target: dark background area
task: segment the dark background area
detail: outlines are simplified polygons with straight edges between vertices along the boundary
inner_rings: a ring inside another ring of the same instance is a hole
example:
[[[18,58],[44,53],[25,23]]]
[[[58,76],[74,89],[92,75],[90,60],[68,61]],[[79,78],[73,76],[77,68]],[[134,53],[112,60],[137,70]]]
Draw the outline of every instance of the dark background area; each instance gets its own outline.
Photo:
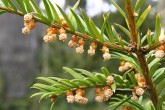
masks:
[[[0,16],[0,22],[0,110],[49,110],[50,105],[50,101],[42,101],[39,105],[38,98],[34,98],[30,99],[30,95],[36,91],[31,89],[30,88],[34,82],[36,82],[35,78],[38,76],[45,76],[68,77],[61,68],[63,67],[80,68],[95,72],[100,72],[100,68],[104,66],[111,72],[122,74],[118,72],[119,61],[113,60],[107,62],[103,62],[102,54],[99,49],[94,57],[89,57],[85,51],[83,54],[77,54],[74,49],[69,48],[67,45],[68,40],[64,43],[57,41],[53,43],[47,44],[43,42],[43,38],[45,30],[47,27],[43,25],[38,23],[36,28],[32,31],[30,35],[26,36],[22,35],[21,30],[23,27],[23,17],[7,13]],[[94,100],[94,90],[88,90],[87,94],[86,94],[89,99],[89,103],[87,105],[73,104],[68,104],[64,98],[66,96],[59,97],[55,105],[55,109],[60,110],[99,110],[101,109],[108,110],[108,102],[106,103],[96,104]],[[147,0],[143,6],[141,11],[145,10],[148,5],[152,4],[153,9],[141,29],[141,30],[144,35],[149,28],[154,32],[154,22],[156,14],[159,12],[163,15],[163,10],[165,6],[164,0],[159,0],[155,1]],[[124,20],[118,11],[112,11],[110,17],[109,24],[117,23],[126,26],[126,24]],[[103,13],[103,12],[91,17],[99,28],[102,24],[103,19],[102,15],[107,13]],[[67,10],[67,6],[73,6],[77,0],[66,0],[63,8]],[[87,0],[81,0],[80,7],[87,11]],[[124,9],[123,0],[116,0],[117,3]],[[120,30],[115,28],[122,37],[126,37]],[[89,41],[86,44],[85,50],[89,49]],[[105,2],[110,4],[108,0],[102,0]],[[39,4],[41,0],[36,0]]]

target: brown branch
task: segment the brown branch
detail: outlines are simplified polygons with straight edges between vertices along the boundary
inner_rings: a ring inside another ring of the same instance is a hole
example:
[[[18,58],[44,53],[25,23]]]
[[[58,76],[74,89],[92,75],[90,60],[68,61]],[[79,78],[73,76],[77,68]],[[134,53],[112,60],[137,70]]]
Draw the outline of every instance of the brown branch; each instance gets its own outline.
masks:
[[[151,52],[149,51],[154,50],[162,45],[165,45],[165,41],[161,41],[163,42],[157,42],[150,46],[151,47],[148,46],[144,47],[144,48],[146,52]]]
[[[137,34],[135,22],[135,18],[133,13],[134,13],[133,9],[132,8],[132,1],[130,0],[125,0],[125,6],[127,13],[128,18],[128,22],[131,34],[131,43],[133,48],[136,48],[137,42],[137,36],[138,38]]]
[[[150,94],[152,98],[153,99],[151,99],[155,107],[156,107],[156,106],[158,102],[158,98],[156,94],[156,90],[155,86],[152,81],[149,77],[149,71],[147,63],[145,57],[145,53],[144,55],[143,50],[138,50],[137,55],[139,61],[141,65],[142,71],[143,74],[146,80],[146,82],[148,90],[148,91],[152,92]]]
[[[132,0],[125,0],[125,7],[127,12],[128,18],[128,22],[131,33],[131,38],[132,48],[133,48],[135,53],[136,53],[141,66],[143,76],[144,76],[146,80],[147,88],[152,98],[153,99],[151,99],[155,107],[156,107],[158,102],[158,98],[156,93],[156,89],[155,86],[152,81],[149,77],[149,71],[147,61],[146,63],[145,53],[143,49],[143,48],[138,49],[137,46],[137,41],[138,37],[137,32],[135,21],[134,15],[133,14],[134,12],[132,6]],[[160,44],[156,44],[156,45],[149,49],[149,50],[153,48],[158,46]]]
[[[105,45],[111,49],[111,48],[115,50],[121,51],[125,51],[129,52],[130,51],[128,47],[123,47],[119,45],[105,41],[106,42],[102,42],[97,39],[92,38],[90,35],[84,34],[77,31],[73,32],[68,28],[61,26],[56,23],[54,23],[54,22],[50,24],[50,23],[45,22],[38,18],[39,17],[34,16],[34,20],[37,22],[43,23],[43,24],[56,28],[60,28],[58,29],[63,28],[67,31],[65,32],[76,35],[82,38],[84,38],[84,40],[89,40],[93,42],[99,43],[103,45]],[[5,10],[11,13],[16,14],[21,16],[25,16],[24,15],[21,11],[18,10],[16,11],[11,8],[8,8],[0,6],[1,11],[2,10]]]

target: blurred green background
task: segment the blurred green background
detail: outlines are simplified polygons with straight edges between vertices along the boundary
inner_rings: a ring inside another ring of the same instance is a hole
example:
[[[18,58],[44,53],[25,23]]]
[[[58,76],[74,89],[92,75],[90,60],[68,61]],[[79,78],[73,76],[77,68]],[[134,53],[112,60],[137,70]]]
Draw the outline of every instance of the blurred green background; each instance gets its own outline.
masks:
[[[29,99],[30,95],[36,91],[31,89],[30,88],[34,82],[36,82],[35,78],[38,76],[45,76],[68,77],[61,68],[63,67],[80,68],[95,72],[100,72],[100,68],[104,66],[111,72],[120,74],[122,74],[118,72],[119,61],[113,60],[106,62],[103,61],[102,54],[98,48],[96,56],[90,57],[88,56],[86,51],[82,54],[77,54],[74,49],[69,48],[67,45],[69,39],[65,42],[56,41],[56,42],[48,44],[44,43],[42,39],[45,33],[45,29],[48,27],[38,23],[36,28],[31,34],[27,36],[23,36],[21,33],[21,29],[23,26],[23,18],[16,15],[5,14],[0,17],[0,110],[49,110],[50,104],[49,100],[38,103],[38,98]],[[124,20],[117,10],[109,3],[109,0],[81,0],[80,7],[84,9],[87,13],[94,21],[99,28],[102,25],[103,15],[110,11],[111,12],[109,21],[112,26],[114,22],[125,26],[126,24]],[[73,104],[68,104],[65,99],[65,96],[59,97],[55,105],[55,110],[111,110],[108,107],[108,103],[95,103],[94,98],[94,90],[88,90],[86,95],[89,99],[89,103],[87,105]],[[162,14],[165,6],[164,0],[147,0],[143,6],[141,11],[145,10],[148,5],[152,4],[153,9],[141,29],[142,33],[145,34],[149,27],[153,32],[154,28],[154,23],[155,17],[158,12]],[[77,0],[51,0],[54,4],[56,3],[60,5],[68,13],[68,6],[73,6]],[[124,9],[123,0],[116,0],[117,3]],[[41,0],[36,0],[42,9],[44,10]],[[126,37],[120,30],[115,28],[122,37]],[[90,42],[86,42],[85,50],[89,49]],[[76,12],[79,13],[79,11]]]

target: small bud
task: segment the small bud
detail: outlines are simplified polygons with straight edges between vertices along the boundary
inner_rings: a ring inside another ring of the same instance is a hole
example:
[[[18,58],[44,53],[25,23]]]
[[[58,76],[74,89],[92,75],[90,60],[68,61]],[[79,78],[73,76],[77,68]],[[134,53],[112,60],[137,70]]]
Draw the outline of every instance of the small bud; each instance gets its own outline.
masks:
[[[136,101],[138,101],[138,97],[135,95],[134,94],[131,98],[131,100]]]
[[[127,68],[133,68],[133,66],[128,62],[126,62],[125,65]]]
[[[110,53],[107,53],[107,52],[103,54],[103,58],[106,60],[109,60],[111,57]]]
[[[46,43],[50,42],[50,36],[49,35],[45,35],[43,39],[45,43],[46,41]]]
[[[67,96],[67,102],[70,103],[74,103],[75,99],[76,98],[72,95],[68,95],[70,96]]]
[[[82,89],[77,89],[76,91],[76,95],[84,96],[85,95],[85,91]]]
[[[76,35],[73,35],[71,40],[69,41],[68,46],[71,46],[69,47],[74,48],[76,46],[76,42],[78,38]]]
[[[107,86],[108,85],[112,85],[114,82],[114,77],[112,76],[108,76],[106,79]]]
[[[165,51],[165,45],[161,45],[158,50],[162,50]]]
[[[68,27],[68,25],[66,21],[63,17],[60,17],[61,22],[62,26],[67,27]]]
[[[103,102],[104,101],[103,90],[100,88],[96,88],[96,94],[95,101],[98,102]]]
[[[164,51],[162,50],[157,50],[155,53],[155,57],[158,58],[163,58],[165,55]]]
[[[58,33],[58,29],[57,28],[49,27],[46,31],[47,36],[48,35],[57,34]]]
[[[52,34],[50,39],[52,43],[53,42],[56,40],[56,34]]]
[[[138,86],[141,87],[146,87],[146,82],[138,82]]]
[[[76,35],[73,35],[71,40],[74,42],[76,42],[78,38]]]
[[[121,66],[117,69],[121,72],[124,72],[125,70],[124,66]]]
[[[32,15],[34,14],[28,13],[24,15],[24,20],[25,22],[29,22],[32,21],[34,16]]]
[[[100,95],[102,95],[102,89],[100,88],[96,88],[96,92],[95,90],[97,96]]]
[[[142,96],[144,93],[145,92],[144,89],[140,88],[137,88],[136,90],[136,94],[140,96]]]
[[[141,87],[146,87],[146,80],[141,76],[137,79],[138,83],[138,86]],[[135,77],[136,77],[136,76],[135,75]]]
[[[82,104],[87,104],[88,100],[87,98],[83,97],[80,102]]]
[[[80,46],[83,46],[85,42],[83,41],[85,40],[81,39],[78,41],[78,45]]]
[[[96,96],[95,99],[96,102],[103,102],[104,100],[103,96],[99,95],[100,96]]]
[[[135,76],[136,80],[137,80],[142,77],[141,76],[139,73],[136,73]]]
[[[105,89],[103,93],[104,99],[104,101],[108,101],[111,96],[113,95],[113,91],[110,89]]]
[[[92,43],[90,46],[90,50],[89,48],[88,53],[89,56],[93,56],[95,53],[96,47],[97,49],[97,44],[96,43]]]
[[[97,46],[97,44],[93,42],[90,47],[95,50],[96,50]]]
[[[88,50],[88,55],[91,56],[93,56],[95,54],[95,50],[91,48]]]
[[[54,42],[56,39],[56,34],[51,34],[53,35],[45,35],[43,39],[45,41],[43,42],[49,43],[50,42]]]
[[[103,57],[105,60],[109,60],[111,57],[110,52],[109,54],[109,49],[105,46],[102,47],[102,50],[103,54],[104,52]]]
[[[109,49],[105,46],[102,47],[102,52],[105,53],[109,53]]]
[[[24,26],[27,27],[28,27],[29,22],[25,22],[24,20]]]
[[[88,101],[88,99],[82,96],[86,95],[85,94],[85,91],[81,89],[78,89],[76,90],[75,101],[82,104],[86,104]]]
[[[22,30],[22,33],[25,34],[29,34],[30,33],[30,29],[28,27],[24,27]]]
[[[71,91],[67,91],[66,93],[66,97],[67,96],[73,95],[73,92]]]
[[[63,28],[62,27],[59,31],[60,34],[66,34],[66,30]]]
[[[165,40],[165,35],[161,35],[160,37],[159,35],[159,40],[160,42],[164,42]]]
[[[137,17],[138,15],[139,14],[134,11],[133,16]]]
[[[34,21],[30,21],[30,22],[26,24],[29,29],[31,30],[35,28],[36,24]]]
[[[59,36],[59,40],[64,41],[67,39],[67,34],[60,34]]]
[[[82,53],[84,52],[83,46],[79,46],[76,48],[76,52],[81,54]]]
[[[124,69],[124,71],[129,70],[131,68],[129,66],[125,64],[123,67]]]
[[[68,44],[69,47],[74,48],[76,46],[76,42],[73,42],[71,39]]]
[[[120,64],[122,66],[124,66],[126,62],[124,59]]]
[[[83,98],[81,95],[77,94],[75,96],[75,101],[79,103],[82,103],[80,102],[84,99]]]

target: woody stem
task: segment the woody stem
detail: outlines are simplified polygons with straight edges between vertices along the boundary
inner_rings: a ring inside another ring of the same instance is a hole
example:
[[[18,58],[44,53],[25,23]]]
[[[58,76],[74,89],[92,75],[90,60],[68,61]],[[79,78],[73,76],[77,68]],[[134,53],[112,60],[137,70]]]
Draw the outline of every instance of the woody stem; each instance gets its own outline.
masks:
[[[151,99],[155,107],[156,107],[158,102],[158,98],[156,92],[156,88],[151,79],[150,77],[149,79],[149,72],[148,65],[146,61],[144,52],[142,50],[138,50],[137,53],[138,59],[141,65],[142,71],[143,74],[146,80],[147,88],[151,96]]]
[[[134,13],[132,6],[132,0],[125,0],[125,6],[127,13],[128,18],[128,22],[131,34],[131,38],[132,48],[134,49],[140,63],[142,71],[142,73],[145,78],[147,86],[148,91],[149,91],[152,98],[151,99],[156,109],[156,107],[158,102],[158,98],[156,93],[156,89],[155,86],[152,81],[150,77],[149,79],[149,71],[147,61],[146,63],[145,52],[144,53],[143,49],[139,48],[138,50],[137,46],[137,42],[138,36],[136,26],[135,20]],[[157,45],[159,45],[158,43]]]
[[[53,23],[49,22],[46,22],[35,16],[34,15],[34,20],[37,22],[39,22],[52,27],[60,29],[60,28],[64,28],[66,31],[68,33],[76,35],[84,39],[85,40],[87,40],[97,43],[104,45],[105,45],[111,49],[118,51],[122,51],[122,52],[124,51],[129,52],[129,48],[127,47],[123,47],[114,43],[109,42],[105,41],[103,42],[99,41],[99,39],[92,38],[90,35],[81,33],[82,32],[74,31],[74,32],[70,30],[70,29],[59,25],[59,24],[52,22]],[[17,10],[16,11],[11,8],[7,8],[2,6],[0,6],[0,9],[3,10],[4,10],[10,13],[16,14],[21,16],[25,16],[24,15],[21,11]]]
[[[135,22],[134,12],[132,6],[132,1],[130,0],[125,0],[125,7],[127,11],[128,19],[128,23],[131,35],[131,41],[132,47],[136,48],[137,42],[137,32]]]

